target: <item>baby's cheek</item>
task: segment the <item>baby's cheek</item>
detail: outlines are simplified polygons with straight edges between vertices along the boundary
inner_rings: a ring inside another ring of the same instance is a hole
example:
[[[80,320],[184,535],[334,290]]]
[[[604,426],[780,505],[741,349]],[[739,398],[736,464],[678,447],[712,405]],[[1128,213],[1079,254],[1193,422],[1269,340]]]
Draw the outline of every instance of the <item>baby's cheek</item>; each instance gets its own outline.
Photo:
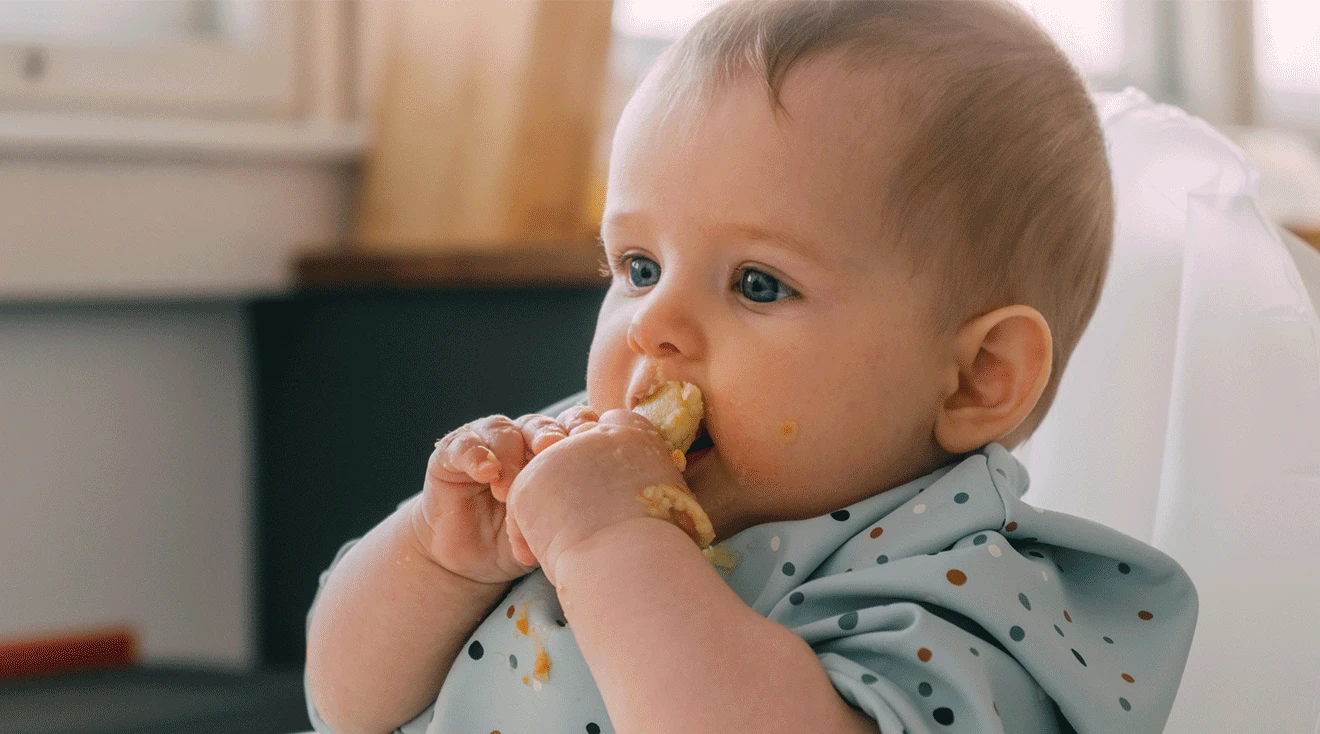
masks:
[[[810,446],[803,446],[802,430],[798,421],[791,417],[778,417],[749,423],[750,430],[740,437],[739,445],[731,451],[721,448],[724,457],[744,487],[771,486],[783,488],[798,487],[804,484],[808,472],[803,471],[804,465],[809,463]]]

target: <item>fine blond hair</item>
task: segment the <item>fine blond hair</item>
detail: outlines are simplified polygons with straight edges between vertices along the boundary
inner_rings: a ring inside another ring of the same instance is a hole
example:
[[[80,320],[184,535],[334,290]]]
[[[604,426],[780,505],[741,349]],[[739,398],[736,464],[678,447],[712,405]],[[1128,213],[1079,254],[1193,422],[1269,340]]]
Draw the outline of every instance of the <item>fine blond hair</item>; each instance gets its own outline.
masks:
[[[750,75],[764,82],[771,106],[783,112],[780,94],[787,73],[795,64],[835,52],[850,68],[894,70],[884,78],[902,127],[888,184],[876,207],[890,224],[885,234],[921,268],[935,273],[943,289],[935,320],[945,334],[995,308],[1020,303],[1036,308],[1050,325],[1054,346],[1051,378],[1033,412],[1003,443],[1012,447],[1036,429],[1052,402],[1065,366],[1098,302],[1109,259],[1113,230],[1113,196],[1104,140],[1093,101],[1079,72],[1031,17],[1004,0],[737,0],[716,8],[667,51],[657,73],[667,111],[680,100],[707,99],[721,85]]]

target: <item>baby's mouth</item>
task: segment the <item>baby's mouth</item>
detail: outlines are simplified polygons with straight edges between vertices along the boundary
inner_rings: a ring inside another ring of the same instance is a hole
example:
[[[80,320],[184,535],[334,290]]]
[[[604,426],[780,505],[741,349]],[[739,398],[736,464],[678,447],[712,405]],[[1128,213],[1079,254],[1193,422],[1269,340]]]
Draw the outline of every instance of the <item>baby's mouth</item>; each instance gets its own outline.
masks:
[[[701,426],[697,437],[687,451],[689,457],[697,453],[714,447],[714,443],[706,429],[704,421]]]

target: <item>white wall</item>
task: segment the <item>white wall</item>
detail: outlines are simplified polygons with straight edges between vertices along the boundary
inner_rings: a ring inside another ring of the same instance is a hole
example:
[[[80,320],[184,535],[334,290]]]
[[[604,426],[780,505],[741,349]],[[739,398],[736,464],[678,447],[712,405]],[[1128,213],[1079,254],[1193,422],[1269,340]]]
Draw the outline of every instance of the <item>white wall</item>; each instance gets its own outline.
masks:
[[[0,299],[228,295],[277,290],[288,285],[293,250],[332,243],[343,236],[350,186],[344,169],[330,164],[297,162],[46,159],[0,162]]]
[[[293,251],[308,246],[342,238],[352,178],[344,167],[322,163],[118,161],[106,160],[9,160],[0,164],[0,638],[49,634],[109,624],[130,623],[140,636],[144,658],[242,666],[254,661],[252,602],[252,457],[248,341],[240,298],[287,288]]]

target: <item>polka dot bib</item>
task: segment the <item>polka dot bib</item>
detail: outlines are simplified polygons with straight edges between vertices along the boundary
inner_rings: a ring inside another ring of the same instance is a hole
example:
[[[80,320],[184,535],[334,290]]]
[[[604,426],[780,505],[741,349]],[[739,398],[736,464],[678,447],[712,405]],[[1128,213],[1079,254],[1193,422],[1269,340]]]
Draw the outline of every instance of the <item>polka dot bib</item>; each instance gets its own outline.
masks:
[[[789,628],[812,646],[841,697],[876,720],[883,732],[1160,732],[1169,713],[1189,650],[1197,613],[1196,593],[1188,576],[1171,558],[1132,538],[1085,520],[1032,507],[1019,499],[1028,486],[1025,469],[1001,446],[993,444],[927,476],[818,518],[753,526],[720,544],[721,555],[739,559],[735,568],[717,564],[730,587],[755,611]],[[403,734],[613,732],[605,706],[563,616],[552,587],[538,571],[517,582],[503,602],[476,630],[451,670],[435,705],[399,730]]]

